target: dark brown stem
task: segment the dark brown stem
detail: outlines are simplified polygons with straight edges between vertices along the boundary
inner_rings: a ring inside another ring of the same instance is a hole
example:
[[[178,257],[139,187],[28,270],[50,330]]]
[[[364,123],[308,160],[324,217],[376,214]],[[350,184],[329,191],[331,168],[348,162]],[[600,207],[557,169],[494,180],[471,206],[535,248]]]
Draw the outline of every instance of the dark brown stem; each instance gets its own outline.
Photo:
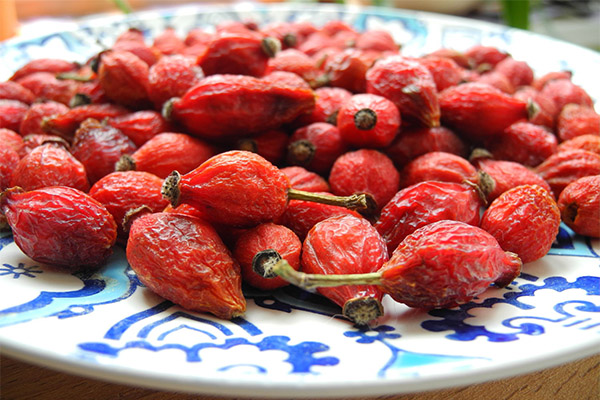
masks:
[[[273,267],[278,261],[283,260],[281,256],[276,250],[272,249],[266,249],[255,254],[252,261],[252,267],[254,271],[259,275],[265,278],[273,278],[277,276],[273,271]]]
[[[308,165],[314,157],[316,149],[315,145],[311,141],[302,139],[293,142],[289,144],[287,151],[287,156],[289,164],[304,166]]]
[[[354,118],[354,123],[357,129],[362,130],[371,130],[376,126],[377,122],[377,114],[372,110],[368,108],[363,108],[355,113]]]
[[[381,317],[384,313],[382,304],[378,299],[371,297],[359,297],[346,301],[342,310],[343,315],[358,325],[366,325],[377,318]]]
[[[174,171],[165,179],[161,188],[161,193],[163,197],[169,200],[173,208],[177,207],[179,204],[180,191],[179,188],[179,183],[181,176],[178,171]]]
[[[115,164],[115,171],[135,171],[136,169],[136,164],[134,159],[131,155],[125,154],[120,157],[120,158]]]
[[[264,37],[266,38],[262,39],[261,46],[263,51],[267,56],[271,58],[275,56],[281,49],[281,43],[277,38],[271,37]]]
[[[304,191],[291,188],[288,191],[288,198],[291,200],[302,200],[331,205],[338,206],[358,211],[367,215],[371,215],[376,211],[377,207],[375,200],[371,195],[364,193],[347,196],[337,196]]]

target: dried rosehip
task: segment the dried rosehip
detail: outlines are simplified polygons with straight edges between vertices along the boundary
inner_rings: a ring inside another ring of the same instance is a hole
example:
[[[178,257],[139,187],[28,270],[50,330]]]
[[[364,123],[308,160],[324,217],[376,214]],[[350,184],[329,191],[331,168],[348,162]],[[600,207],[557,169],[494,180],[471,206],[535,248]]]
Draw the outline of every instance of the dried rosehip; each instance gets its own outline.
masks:
[[[416,158],[403,167],[401,174],[401,187],[407,187],[423,181],[438,181],[460,183],[470,182],[476,185],[479,180],[476,168],[466,159],[460,156],[451,153],[441,152],[428,152]]]
[[[232,251],[234,257],[240,265],[243,280],[252,286],[264,290],[272,290],[286,286],[290,283],[280,278],[270,279],[265,278],[258,274],[253,269],[253,261],[256,257],[260,257],[266,250],[270,254],[275,251],[279,257],[286,259],[291,266],[297,270],[300,268],[300,255],[302,248],[302,244],[300,240],[293,231],[282,225],[267,222],[259,225],[242,233],[237,240]]]
[[[532,86],[537,90],[541,90],[545,85],[547,83],[553,80],[562,79],[566,79],[570,80],[572,77],[572,71],[551,71],[539,77],[535,78],[533,82],[532,81]]]
[[[202,69],[197,65],[192,57],[180,55],[168,55],[160,58],[155,64],[150,67],[148,81],[149,79],[148,94],[150,99],[156,108],[160,110],[165,102],[174,97],[181,97],[192,87],[200,81],[204,76]]]
[[[125,171],[132,170],[149,172],[163,179],[167,177],[172,171],[176,170],[182,174],[186,174],[207,160],[215,154],[215,149],[210,145],[199,139],[180,133],[164,132],[153,137],[146,142],[130,155],[126,154],[122,155],[120,159],[115,166],[116,171]]]
[[[23,142],[23,137],[14,131],[9,129],[4,128],[0,128],[0,144],[4,145],[11,148],[13,150],[21,157],[25,154],[23,150],[24,145]]]
[[[451,220],[460,221],[479,227],[480,217],[480,209],[483,204],[477,191],[471,186],[458,183],[447,182],[425,181],[403,189],[396,193],[392,199],[384,206],[379,217],[374,226],[386,242],[390,255],[403,239],[417,229],[430,223],[442,220]]]
[[[522,121],[514,123],[505,129],[487,144],[487,148],[493,155],[497,159],[502,159],[517,162],[530,167],[535,167],[557,151],[558,142],[556,136],[544,128],[529,122]]]
[[[0,208],[12,230],[15,244],[29,257],[38,262],[56,265],[69,270],[99,267],[112,253],[112,248],[116,241],[117,227],[111,214],[98,202],[86,194],[74,188],[59,186],[53,186],[30,191],[11,188],[0,195]]]
[[[54,116],[63,114],[69,111],[69,108],[64,104],[52,101],[40,103],[35,103],[30,106],[25,113],[18,128],[18,132],[23,136],[32,134],[47,133],[43,128],[43,122],[46,118],[50,118]]]
[[[577,234],[596,238],[600,238],[600,175],[595,175],[580,178],[567,185],[558,198],[558,205],[561,215],[562,221]]]
[[[154,37],[152,47],[160,52],[161,54],[166,56],[180,54],[186,46],[183,39],[177,34],[176,30],[172,27],[168,27]]]
[[[590,134],[586,134],[564,141],[557,146],[557,152],[567,150],[571,150],[578,149],[590,151],[600,155],[600,136]]]
[[[238,140],[236,144],[236,149],[254,152],[260,155],[275,165],[282,163],[286,156],[287,151],[288,135],[285,131],[278,129],[272,130]]]
[[[0,192],[10,187],[13,172],[18,164],[20,159],[19,155],[13,148],[2,142],[0,142]]]
[[[457,85],[463,81],[464,77],[464,69],[459,66],[456,62],[449,58],[441,57],[429,56],[418,59],[418,61],[428,69],[434,80],[438,92],[439,92],[449,87]]]
[[[30,104],[34,102],[36,96],[30,90],[24,87],[20,84],[16,82],[12,81],[4,81],[0,83],[0,99],[14,100],[19,101],[26,104]]]
[[[376,95],[363,93],[354,95],[346,102],[342,106],[339,111],[337,119],[337,126],[344,141],[350,145],[359,148],[382,148],[388,146],[394,139],[398,133],[401,123],[401,115],[394,103],[383,97]]]
[[[137,147],[141,146],[153,137],[160,133],[172,131],[171,126],[158,112],[151,110],[143,110],[116,117],[109,120],[108,124],[122,132],[132,140]]]
[[[555,153],[535,168],[535,172],[543,178],[550,186],[555,197],[558,198],[563,189],[570,183],[581,177],[600,174],[600,154],[584,150],[568,150]]]
[[[505,75],[499,72],[492,70],[492,71],[484,73],[473,79],[471,81],[490,85],[500,90],[505,93],[510,94],[514,94],[516,90],[515,86],[511,82]]]
[[[392,159],[397,168],[401,168],[414,159],[426,153],[433,152],[442,152],[451,153],[463,157],[467,157],[468,146],[462,139],[451,130],[445,127],[441,127],[409,129],[408,130],[402,129],[392,143],[382,151]]]
[[[307,83],[295,74],[283,72],[273,72],[262,79],[239,75],[215,75],[205,78],[182,97],[169,102],[167,115],[184,126],[189,133],[205,139],[224,139],[232,137],[239,137],[278,128],[283,124],[291,122],[300,115],[311,111],[314,106],[314,95]]]
[[[97,181],[90,189],[89,195],[105,206],[114,218],[118,228],[118,239],[122,241],[126,240],[128,234],[124,228],[125,221],[124,219],[128,212],[143,206],[148,208],[152,212],[159,212],[164,210],[169,204],[167,200],[162,197],[161,192],[161,188],[163,180],[151,173],[139,171],[117,171],[109,174]]]
[[[442,123],[467,139],[475,143],[482,143],[499,134],[506,128],[517,121],[527,119],[527,103],[517,99],[492,86],[482,83],[472,82],[451,87],[441,92],[439,96]]]
[[[438,94],[433,77],[427,68],[414,59],[407,58],[402,56],[390,56],[378,61],[366,74],[366,92],[379,95],[389,99],[397,106],[404,121],[416,122],[427,127],[440,126],[440,106],[438,100]]]
[[[82,122],[75,134],[70,150],[71,154],[84,165],[88,180],[91,186],[101,178],[114,171],[115,163],[125,154],[130,154],[136,151],[137,148],[131,140],[119,130],[93,119],[88,119]]]
[[[483,172],[491,178],[491,186],[490,190],[487,194],[487,201],[490,202],[506,191],[520,185],[538,185],[545,189],[551,194],[551,189],[547,182],[543,179],[531,169],[519,163],[511,161],[499,160],[488,158],[480,158],[472,161],[478,170]]]
[[[326,86],[315,89],[314,93],[315,97],[315,106],[313,110],[310,114],[305,114],[299,117],[296,122],[298,125],[303,126],[316,122],[326,122],[335,125],[337,120],[337,116],[340,106],[352,96],[351,92],[346,89]]]
[[[285,71],[297,74],[305,80],[310,86],[314,88],[322,86],[323,82],[322,73],[317,67],[313,59],[304,53],[296,49],[291,48],[279,52],[273,57],[269,59],[268,64],[267,73],[274,71]]]
[[[502,74],[508,78],[513,87],[528,86],[533,82],[534,76],[534,72],[527,62],[518,60],[511,57],[506,57],[495,65],[494,71]]]
[[[380,269],[389,258],[385,244],[381,237],[367,220],[350,215],[342,215],[337,217],[332,217],[318,223],[311,229],[303,243],[301,260],[303,272],[311,274],[327,274],[331,275],[357,273],[355,274],[374,272]],[[319,293],[343,308],[342,314],[358,325],[365,325],[384,314],[381,302],[383,294],[378,287],[374,286],[361,285],[330,288],[317,288]]]
[[[348,150],[348,146],[343,140],[339,129],[334,125],[324,122],[315,122],[296,130],[289,139],[287,151],[287,162],[292,165],[298,165],[315,172],[322,174],[328,173],[336,159]]]
[[[0,99],[0,128],[10,129],[16,132],[20,133],[20,126],[23,119],[29,108],[30,107],[26,104],[17,100],[10,100]]]
[[[447,58],[453,60],[457,64],[464,69],[468,69],[471,68],[470,62],[466,55],[462,52],[454,49],[446,48],[440,48],[425,55],[424,57],[440,57]]]
[[[329,177],[329,183],[334,194],[341,196],[348,196],[357,193],[367,193],[371,195],[375,201],[378,210],[380,210],[395,194],[399,189],[399,184],[400,176],[392,161],[384,154],[378,151],[370,149],[359,149],[359,150],[348,152],[339,157],[335,162],[331,169]]]
[[[68,151],[61,145],[56,143],[49,143],[36,147],[20,160],[13,173],[11,181],[11,186],[17,186],[29,191],[49,186],[68,186],[79,190],[86,193],[90,187],[84,166]]]
[[[68,105],[72,97],[77,91],[78,83],[69,79],[58,79],[54,74],[47,72],[37,72],[28,75],[18,80],[18,83],[33,93],[37,100],[42,101],[55,101],[63,104]]]
[[[537,185],[521,185],[508,190],[503,193],[491,203],[482,216],[480,227],[496,238],[503,249],[517,254],[524,264],[540,259],[548,253],[559,231],[560,220],[560,212],[555,200],[548,191]]]
[[[295,189],[312,192],[328,192],[330,189],[328,182],[323,177],[300,166],[289,166],[280,169],[287,176],[290,181],[290,186]]]
[[[68,140],[72,140],[76,130],[77,130],[82,122],[89,118],[101,121],[107,118],[112,118],[130,113],[127,108],[109,103],[102,103],[100,104],[89,104],[75,107],[70,109],[64,113],[46,117],[42,121],[41,127],[44,132],[60,136]]]
[[[361,50],[384,52],[397,52],[400,50],[400,46],[395,41],[392,35],[388,31],[379,29],[372,29],[359,33],[355,40],[354,47]]]
[[[227,151],[214,156],[187,174],[181,175],[175,171],[165,180],[162,190],[163,195],[170,200],[174,208],[183,203],[187,203],[199,209],[208,221],[238,227],[251,227],[264,222],[274,221],[283,214],[289,199],[302,199],[365,209],[369,206],[367,196],[337,197],[320,196],[314,193],[299,191],[291,188],[289,180],[285,174],[262,157],[254,153],[246,151]]]
[[[148,91],[149,83],[148,79],[149,73],[149,65],[137,56],[129,51],[115,50],[111,50],[101,54],[98,69],[98,78],[102,88],[109,99],[118,104],[135,109],[142,109],[151,107],[151,103],[148,97]]]
[[[23,137],[23,144],[19,153],[22,158],[29,153],[35,148],[43,144],[48,143],[52,143],[56,142],[62,145],[67,149],[70,145],[63,139],[55,135],[41,134],[31,134]]]
[[[528,121],[534,124],[543,126],[551,130],[554,130],[556,119],[559,111],[553,99],[541,93],[532,87],[525,86],[517,90],[514,94],[514,98],[527,102],[528,114]]]
[[[290,200],[287,207],[282,215],[277,221],[281,224],[289,228],[303,241],[310,230],[318,223],[328,218],[343,215],[352,215],[356,217],[360,217],[359,213],[344,207],[301,200]],[[333,196],[333,194],[324,191],[315,192],[325,196]]]
[[[219,31],[211,40],[204,54],[198,57],[198,64],[207,76],[218,74],[247,75],[256,77],[260,77],[264,75],[267,69],[269,58],[274,56],[281,48],[281,44],[278,39],[271,37],[267,37],[258,32],[247,29],[240,29],[236,30]]]
[[[40,58],[28,62],[17,70],[10,78],[11,81],[16,81],[30,74],[38,72],[47,72],[55,74],[74,71],[79,67],[76,63],[61,59],[45,58]]]
[[[224,319],[230,319],[243,315],[247,306],[241,290],[241,277],[240,268],[213,228],[201,219],[182,214],[181,213],[146,213],[134,219],[130,229],[126,252],[127,260],[143,284],[153,292],[191,311],[207,312]]]
[[[498,286],[506,286],[519,275],[522,263],[516,254],[502,250],[495,238],[481,228],[458,221],[443,220],[422,227],[406,237],[382,268],[376,272],[364,274],[346,275],[308,275],[294,271],[282,260],[266,270],[265,276],[280,276],[296,285],[307,289],[349,285],[380,285],[382,290],[395,300],[411,307],[428,309],[453,307],[467,302],[482,293],[493,283]]]
[[[470,67],[482,71],[486,71],[492,69],[501,61],[510,56],[509,54],[502,50],[494,46],[474,45],[465,51],[464,55],[468,58]]]
[[[576,104],[566,104],[562,109],[558,116],[557,120],[556,133],[561,142],[579,136],[589,134],[600,136],[600,115],[592,108]]]
[[[557,111],[560,112],[564,106],[570,103],[582,105],[588,107],[593,107],[593,101],[588,93],[581,87],[575,84],[569,79],[556,79],[547,82],[541,90],[542,95],[547,96],[554,101]]]
[[[366,74],[369,69],[380,56],[380,52],[361,50],[354,48],[350,48],[342,51],[336,52],[325,60],[323,68],[326,74],[328,86],[338,87],[343,88],[353,93],[364,93],[367,87]]]

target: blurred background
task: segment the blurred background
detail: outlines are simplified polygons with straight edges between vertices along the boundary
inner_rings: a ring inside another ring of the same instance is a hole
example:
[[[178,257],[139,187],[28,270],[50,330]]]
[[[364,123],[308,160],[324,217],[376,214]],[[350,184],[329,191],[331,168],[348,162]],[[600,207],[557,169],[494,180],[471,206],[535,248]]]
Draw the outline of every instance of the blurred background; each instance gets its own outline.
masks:
[[[600,51],[600,0],[324,0],[329,2],[375,6],[384,6],[456,15],[498,23],[532,31]],[[138,11],[195,2],[191,0],[0,0],[0,41],[19,34],[40,34],[57,29],[58,23],[98,14]],[[208,3],[213,4],[233,2],[238,0],[222,0]],[[296,3],[309,3],[317,0],[290,0]],[[256,2],[274,2],[278,0],[256,0]]]

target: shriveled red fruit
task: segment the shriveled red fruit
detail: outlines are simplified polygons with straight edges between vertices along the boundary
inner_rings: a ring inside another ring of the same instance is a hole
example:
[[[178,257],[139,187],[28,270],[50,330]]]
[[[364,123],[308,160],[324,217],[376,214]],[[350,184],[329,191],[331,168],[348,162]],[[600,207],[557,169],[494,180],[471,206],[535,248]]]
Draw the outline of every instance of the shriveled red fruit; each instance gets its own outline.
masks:
[[[348,215],[343,215],[329,218],[318,223],[311,229],[303,243],[301,260],[303,272],[311,274],[356,274],[374,272],[380,269],[389,258],[384,241],[373,227],[366,219]],[[332,288],[317,288],[318,292],[341,307],[343,315],[358,325],[365,325],[383,315],[383,307],[381,303],[383,294],[377,286],[359,285],[361,286],[344,286]]]
[[[46,118],[50,118],[54,116],[63,114],[69,111],[69,108],[64,104],[52,101],[37,103],[32,104],[25,112],[18,128],[18,132],[23,136],[31,134],[46,133],[43,128],[43,122]]]
[[[31,60],[14,72],[10,79],[12,81],[16,81],[30,74],[38,72],[47,72],[55,74],[74,71],[78,68],[77,64],[73,62],[56,58],[39,58],[37,59]]]
[[[291,188],[288,177],[271,163],[255,153],[244,151],[227,151],[216,155],[185,175],[181,175],[175,171],[163,183],[162,193],[175,208],[182,203],[187,203],[199,209],[208,220],[215,223],[238,227],[251,227],[260,223],[274,221],[283,214],[289,199],[303,199],[365,209],[369,206],[368,197],[364,195],[338,198],[321,196],[311,192],[303,192]]]
[[[302,248],[302,244],[300,240],[294,232],[285,226],[268,222],[259,225],[242,233],[237,240],[232,250],[233,256],[240,265],[243,280],[252,286],[264,290],[272,290],[283,287],[290,283],[280,278],[268,279],[256,273],[253,269],[253,261],[261,252],[268,251],[273,251],[277,252],[278,256],[286,259],[291,266],[297,270],[300,268],[300,255]]]
[[[528,86],[534,81],[534,74],[533,70],[527,62],[521,60],[517,60],[511,57],[506,57],[497,64],[495,66],[493,70],[506,76],[509,80],[513,87]]]
[[[380,60],[366,73],[366,91],[389,99],[397,106],[404,121],[415,122],[427,127],[440,126],[440,106],[435,82],[429,70],[415,59],[408,58],[401,56],[391,56]]]
[[[304,53],[294,48],[290,48],[279,52],[273,57],[269,59],[268,64],[267,72],[278,71],[285,71],[295,73],[304,79],[311,87],[315,88],[323,85],[322,77],[323,73],[318,69],[313,59]]]
[[[361,50],[354,48],[349,48],[332,54],[325,62],[323,68],[326,74],[328,86],[339,87],[354,93],[364,93],[367,87],[366,74],[369,69],[380,56],[380,52]]]
[[[600,154],[595,153],[585,150],[567,150],[556,153],[549,157],[535,168],[535,172],[543,178],[550,186],[555,197],[558,198],[563,189],[570,183],[581,177],[600,174]]]
[[[504,251],[493,236],[482,229],[459,221],[442,220],[418,229],[407,237],[396,249],[389,260],[377,272],[354,275],[309,275],[296,272],[286,267],[284,262],[278,262],[268,271],[274,275],[278,275],[294,284],[307,289],[348,285],[380,285],[382,290],[395,300],[411,307],[427,309],[453,307],[470,301],[483,292],[493,283],[497,286],[506,286],[519,275],[522,263],[516,254]]]
[[[152,110],[142,110],[115,117],[109,120],[108,124],[121,131],[133,141],[136,146],[140,146],[153,137],[160,133],[172,131],[171,125],[164,119],[160,113]]]
[[[355,39],[354,47],[361,50],[365,50],[381,52],[397,52],[400,50],[400,46],[395,41],[392,35],[388,31],[380,29],[371,29],[360,33]]]
[[[537,185],[521,185],[506,191],[493,201],[483,214],[480,227],[496,238],[503,249],[517,254],[524,264],[538,260],[547,254],[558,233],[561,219],[558,207],[550,192]]]
[[[26,190],[32,190],[50,186],[68,186],[79,190],[86,193],[90,187],[84,166],[67,150],[61,144],[49,143],[36,147],[20,160],[13,173],[11,181],[11,186],[18,186]]]
[[[487,84],[472,82],[451,87],[441,92],[439,96],[442,123],[467,139],[475,143],[481,143],[500,134],[506,128],[517,121],[527,119],[527,103],[517,99]]]
[[[247,29],[241,29],[234,31],[221,31],[216,34],[208,44],[206,51],[197,60],[198,64],[207,76],[218,74],[249,75],[249,76],[260,77],[264,75],[267,69],[269,58],[274,56],[280,50],[281,45],[278,39],[271,37],[267,37],[258,32]]]
[[[557,111],[560,112],[564,106],[570,103],[577,104],[589,107],[593,107],[593,101],[588,93],[580,86],[575,84],[569,79],[557,79],[547,82],[541,90],[540,93],[550,98],[554,101]]]
[[[368,193],[373,197],[379,211],[395,194],[399,188],[399,184],[400,176],[391,159],[384,154],[376,150],[368,149],[359,149],[359,150],[348,152],[344,154],[337,159],[332,167],[328,180],[333,193],[342,196],[348,196],[357,193]]]
[[[192,57],[176,54],[162,57],[153,65],[149,68],[149,79],[148,94],[150,99],[156,108],[160,110],[165,102],[171,98],[183,96],[187,91],[201,80],[204,76],[202,69],[197,65]]]
[[[562,109],[558,116],[557,120],[556,133],[560,141],[568,140],[578,136],[590,134],[600,136],[600,115],[593,108],[584,106],[577,104],[566,104]]]
[[[323,177],[300,166],[289,166],[280,169],[289,179],[291,187],[300,190],[315,192],[328,192],[330,189],[328,182]]]
[[[427,68],[431,74],[435,82],[437,91],[439,92],[449,87],[454,86],[462,82],[464,78],[464,69],[459,66],[455,61],[449,58],[432,56],[419,58],[419,62]]]
[[[180,54],[185,47],[184,39],[179,36],[176,31],[174,27],[168,27],[154,37],[152,47],[157,50],[163,55],[173,55]]]
[[[114,218],[118,228],[118,239],[125,241],[128,235],[126,228],[124,228],[126,214],[131,211],[143,206],[148,208],[152,212],[156,212],[163,211],[169,204],[167,200],[162,197],[161,193],[162,179],[150,173],[139,171],[117,171],[109,174],[100,179],[90,188],[89,195],[105,206]]]
[[[290,200],[283,214],[277,221],[289,228],[303,241],[311,228],[319,222],[331,217],[343,215],[352,215],[356,217],[362,216],[357,212],[344,207],[301,200]],[[334,196],[333,194],[322,191],[318,194]]]
[[[591,134],[584,135],[578,136],[560,143],[557,148],[557,152],[567,150],[571,150],[578,149],[590,151],[600,155],[600,136]]]
[[[119,130],[93,119],[88,119],[83,121],[75,133],[73,141],[70,149],[71,154],[84,165],[89,183],[92,185],[101,178],[114,171],[116,162],[125,154],[130,154],[136,151],[137,148],[131,140]]]
[[[471,68],[481,71],[486,71],[492,69],[501,61],[510,56],[510,55],[498,47],[482,45],[475,45],[464,51],[464,55],[468,58]]]
[[[74,188],[59,186],[54,186],[28,191],[17,189],[10,189],[0,194],[0,207],[12,230],[15,244],[29,257],[38,262],[60,266],[69,270],[100,267],[112,253],[112,248],[116,240],[117,228],[112,215],[98,202],[86,194]]]
[[[29,108],[29,105],[17,100],[10,100],[0,99],[0,128],[10,129],[16,132],[20,133],[20,126],[23,119],[25,115]]]
[[[558,205],[561,215],[562,221],[577,234],[596,238],[600,238],[600,174],[580,178],[567,185],[558,198]]]
[[[476,168],[466,159],[460,156],[451,153],[435,151],[423,154],[405,165],[401,172],[401,187],[407,187],[423,181],[438,181],[459,183],[470,182],[474,184],[478,184],[478,176]]]
[[[132,40],[117,40],[114,44],[111,49],[112,51],[127,52],[133,54],[141,60],[150,67],[157,62],[161,55],[158,50],[148,45],[144,41]]]
[[[511,82],[505,75],[499,72],[493,70],[485,73],[483,73],[471,81],[490,85],[500,90],[505,93],[510,94],[514,94],[516,90],[515,86]]]
[[[556,136],[544,128],[529,122],[522,121],[514,123],[505,129],[487,144],[487,149],[493,154],[496,159],[502,159],[517,162],[530,167],[535,167],[557,151],[558,142]]]
[[[531,169],[519,163],[511,161],[499,160],[488,158],[482,158],[473,161],[473,163],[479,171],[482,171],[490,177],[492,181],[491,191],[487,193],[487,201],[490,202],[506,191],[514,187],[527,184],[540,186],[551,193],[551,189],[547,182],[543,179]]]
[[[287,162],[292,165],[298,165],[315,172],[322,174],[328,173],[336,159],[348,150],[348,146],[343,140],[339,129],[334,125],[324,122],[315,122],[296,130],[289,139],[287,151]]]
[[[0,143],[9,147],[19,154],[19,158],[24,155],[23,148],[24,144],[23,143],[23,137],[16,132],[12,130],[4,128],[0,128]]]
[[[41,134],[30,134],[23,137],[23,144],[19,153],[20,156],[23,157],[30,152],[35,148],[45,143],[50,142],[57,142],[68,148],[68,142],[61,138],[55,135]]]
[[[69,79],[58,79],[53,73],[45,72],[38,72],[27,75],[16,82],[32,92],[37,100],[42,101],[55,101],[63,104],[68,105],[71,99],[76,92],[78,87],[78,83]]]
[[[326,122],[335,125],[337,120],[337,116],[340,106],[352,96],[351,92],[345,89],[341,88],[325,86],[314,90],[315,98],[315,104],[314,108],[310,114],[305,114],[299,117],[295,122],[297,125],[304,126],[316,122]]]
[[[258,134],[238,140],[235,147],[240,150],[245,150],[254,152],[260,155],[272,163],[277,165],[282,163],[286,156],[289,136],[283,129],[274,129],[268,131],[262,132]]]
[[[553,99],[547,95],[541,93],[532,87],[525,86],[520,88],[514,93],[514,97],[527,103],[528,113],[528,121],[534,124],[543,126],[551,130],[554,130],[557,116],[559,111]]]
[[[566,79],[570,80],[572,77],[572,71],[563,70],[561,71],[551,71],[541,76],[535,78],[533,82],[532,81],[532,86],[537,90],[541,90],[547,83],[553,80],[562,79]]]
[[[129,110],[121,106],[110,103],[102,103],[98,104],[90,104],[73,107],[64,113],[46,117],[42,121],[41,127],[44,132],[60,136],[70,141],[82,122],[89,118],[101,121],[108,118],[112,118],[123,115],[128,114]]]
[[[24,87],[20,84],[11,80],[7,81],[0,82],[0,99],[14,100],[19,101],[26,104],[31,104],[35,99],[35,95],[28,89]]]
[[[337,119],[337,126],[340,132],[342,139],[351,146],[359,148],[382,148],[388,146],[394,139],[397,135],[401,124],[401,116],[396,105],[386,98],[376,95],[363,93],[354,95],[342,105],[339,111]]]
[[[103,89],[107,97],[115,103],[134,109],[139,109],[148,108],[151,104],[148,95],[149,79],[148,81],[149,69],[148,64],[134,54],[128,51],[116,50],[102,53],[100,57],[98,72],[98,78]]]
[[[213,146],[201,140],[182,133],[164,132],[151,138],[131,154],[124,154],[116,164],[115,169],[119,171],[135,170],[149,172],[163,179],[167,177],[172,171],[177,170],[180,174],[185,174],[197,167],[214,155],[216,151]]]
[[[464,52],[449,48],[443,47],[427,54],[423,57],[434,57],[447,58],[453,60],[456,64],[465,69],[471,68],[471,64],[470,64],[468,59]]]
[[[241,290],[241,277],[240,268],[212,226],[198,218],[176,213],[147,213],[134,219],[130,231],[126,251],[127,260],[142,283],[153,292],[191,311],[207,312],[224,319],[231,319],[242,315],[246,309],[246,303]]]
[[[20,158],[17,152],[11,147],[7,145],[0,141],[0,192],[10,187],[13,172],[16,168],[19,162]]]
[[[467,157],[468,146],[462,139],[451,130],[445,127],[441,127],[410,129],[402,129],[396,138],[388,147],[383,150],[385,154],[389,156],[398,168],[401,168],[414,159],[426,153],[433,152],[442,152],[451,153],[463,157]]]
[[[481,198],[475,189],[471,186],[458,183],[447,182],[425,181],[400,190],[394,196],[383,208],[379,217],[374,225],[377,230],[386,242],[390,255],[403,239],[417,229],[430,223],[442,220],[451,220],[460,221],[479,227],[480,217],[480,209],[483,205]]]
[[[314,106],[314,98],[313,91],[307,83],[295,74],[284,72],[273,72],[262,79],[239,75],[213,75],[205,78],[182,97],[171,102],[167,114],[175,121],[180,123],[192,134],[205,139],[222,140],[234,137],[240,137],[281,127],[283,124],[291,122],[300,115],[311,111]]]

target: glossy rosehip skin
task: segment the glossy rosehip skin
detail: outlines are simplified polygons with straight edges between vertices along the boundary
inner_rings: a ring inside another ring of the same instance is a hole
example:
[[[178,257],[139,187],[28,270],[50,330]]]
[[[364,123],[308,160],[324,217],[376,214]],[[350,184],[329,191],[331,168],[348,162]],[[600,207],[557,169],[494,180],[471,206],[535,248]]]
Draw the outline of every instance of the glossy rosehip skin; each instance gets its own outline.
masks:
[[[0,199],[0,207],[12,230],[15,243],[27,256],[38,262],[55,265],[71,270],[94,268],[101,266],[112,253],[117,234],[117,226],[112,216],[101,203],[77,189],[60,186],[53,186],[30,191],[10,190],[3,193]]]
[[[198,218],[176,213],[149,213],[140,216],[133,221],[126,250],[127,260],[142,283],[155,293],[189,310],[210,313],[220,318],[229,319],[242,315],[247,307],[241,289],[241,277],[240,268],[212,226]]]

